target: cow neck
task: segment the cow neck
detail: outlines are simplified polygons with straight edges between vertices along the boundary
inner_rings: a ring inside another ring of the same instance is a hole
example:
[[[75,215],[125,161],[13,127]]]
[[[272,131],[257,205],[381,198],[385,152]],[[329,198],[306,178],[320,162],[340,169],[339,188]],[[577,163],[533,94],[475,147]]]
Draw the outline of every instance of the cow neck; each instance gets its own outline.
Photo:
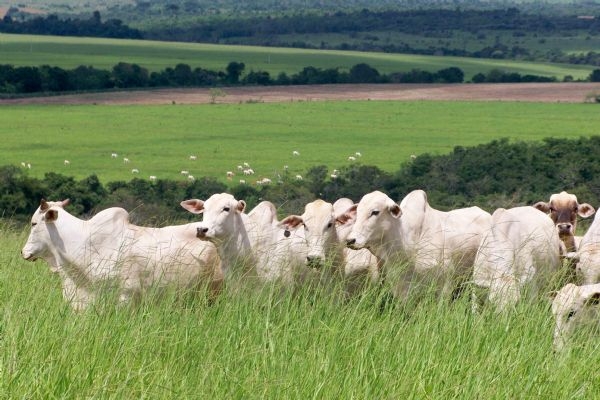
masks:
[[[253,258],[251,245],[243,216],[243,213],[233,218],[233,228],[231,234],[219,245],[217,247],[219,255],[226,271],[231,266],[241,262],[252,262]]]
[[[326,243],[327,255],[333,258],[333,263],[334,267],[338,268],[343,266],[345,260],[345,256],[344,249],[346,248],[344,243],[340,241],[337,231],[334,226],[333,232],[329,239],[328,243]],[[342,270],[343,273],[343,267]]]
[[[68,276],[79,286],[89,286],[90,283],[85,266],[87,258],[84,253],[86,248],[90,247],[89,223],[74,216],[63,209],[59,209],[59,219],[52,224],[47,224],[52,243],[53,258],[45,261],[57,263]]]
[[[391,228],[382,238],[381,245],[374,249],[374,255],[384,262],[394,261],[404,261],[414,258],[418,249],[422,234],[422,228],[424,223],[428,218],[431,213],[431,209],[426,203],[421,207],[402,208],[403,214],[398,218],[393,220]]]

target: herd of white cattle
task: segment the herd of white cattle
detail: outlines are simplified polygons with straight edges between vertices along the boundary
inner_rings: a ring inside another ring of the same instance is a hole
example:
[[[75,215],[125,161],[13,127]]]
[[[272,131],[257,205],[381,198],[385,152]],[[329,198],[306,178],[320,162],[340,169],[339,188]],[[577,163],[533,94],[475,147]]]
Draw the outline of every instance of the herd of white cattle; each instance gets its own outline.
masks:
[[[583,238],[575,236],[577,217],[590,217],[596,211],[591,205],[578,203],[576,196],[565,192],[551,195],[549,203],[541,201],[532,206],[497,209],[492,215],[476,206],[444,212],[430,207],[425,191],[414,190],[398,203],[380,191],[369,192],[356,205],[349,199],[340,199],[333,204],[319,199],[307,204],[302,215],[290,215],[278,221],[276,206],[265,200],[246,214],[246,203],[226,193],[215,194],[206,200],[192,199],[180,202],[183,208],[194,214],[203,214],[202,221],[160,228],[137,226],[129,222],[128,211],[116,207],[103,210],[88,220],[79,219],[64,209],[69,201],[41,201],[31,220],[31,231],[21,255],[26,260],[44,259],[61,278],[63,296],[76,311],[86,309],[109,283],[116,287],[121,302],[137,301],[150,288],[172,286],[183,289],[207,287],[210,299],[218,296],[224,284],[233,274],[262,282],[280,282],[285,287],[314,283],[323,284],[341,282],[348,297],[367,284],[378,284],[393,275],[392,292],[399,301],[406,300],[422,287],[433,288],[438,295],[452,298],[466,287],[472,287],[473,308],[475,312],[487,303],[499,311],[509,310],[525,295],[546,295],[550,281],[565,269],[572,269],[583,285],[567,284],[555,294],[551,309],[555,319],[554,346],[556,351],[563,349],[575,326],[597,311],[600,298],[600,223],[597,216]]]

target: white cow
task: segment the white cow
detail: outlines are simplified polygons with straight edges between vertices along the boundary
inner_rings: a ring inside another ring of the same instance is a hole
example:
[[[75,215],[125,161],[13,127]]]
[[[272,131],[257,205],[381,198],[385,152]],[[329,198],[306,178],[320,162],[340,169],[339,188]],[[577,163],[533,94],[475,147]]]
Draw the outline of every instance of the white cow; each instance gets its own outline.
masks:
[[[165,287],[170,284],[180,288],[194,288],[201,284],[208,284],[214,296],[220,291],[222,279],[216,248],[209,243],[198,242],[196,235],[197,223],[159,228],[140,227],[130,223],[127,211],[121,208],[111,208],[101,211],[89,220],[82,220],[68,213],[64,208],[70,201],[50,202],[43,200],[32,217],[29,237],[22,251],[23,258],[30,261],[42,258],[62,277],[63,295],[75,310],[83,310],[92,303],[101,289],[110,284],[117,285],[121,303],[136,299],[151,286]]]
[[[213,195],[205,201],[194,199],[182,201],[181,206],[192,213],[197,214],[203,213],[203,220],[199,225],[197,231],[198,238],[214,243],[218,250],[222,263],[222,269],[226,276],[232,275],[233,269],[239,268],[247,273],[254,274],[264,281],[280,280],[286,283],[293,283],[296,278],[297,269],[305,262],[306,254],[300,245],[304,239],[297,235],[287,235],[283,229],[277,227],[276,210],[273,204],[265,201],[261,203],[248,214],[244,213],[246,203],[242,200],[236,200],[232,195],[225,193]]]
[[[399,276],[399,285],[394,290],[396,295],[405,299],[420,281],[432,284],[445,297],[456,293],[460,286],[472,274],[472,264],[482,237],[489,228],[491,218],[490,214],[477,207],[473,207],[445,212],[434,209],[428,204],[426,193],[420,189],[409,193],[399,205],[381,191],[375,191],[363,196],[359,203],[350,208],[347,212],[349,218],[355,218],[355,222],[346,244],[351,248],[358,249],[367,248],[379,259],[383,275],[390,266],[395,266]],[[406,264],[406,268],[401,268],[402,264]]]
[[[577,274],[581,279],[584,284],[591,284],[600,282],[600,214],[597,213],[591,225],[581,240],[578,250]]]
[[[473,280],[477,292],[483,291],[487,293],[487,298],[500,312],[514,305],[522,298],[522,292],[527,285],[531,287],[533,294],[547,283],[560,268],[561,243],[556,229],[552,221],[543,213],[532,207],[527,206],[508,209],[499,208],[493,213],[491,229],[482,242],[477,254],[474,267]],[[473,305],[477,307],[484,299],[479,297]]]
[[[573,283],[569,283],[558,291],[552,303],[552,312],[555,319],[555,324],[553,345],[555,351],[562,351],[565,347],[576,326],[591,322],[597,326],[600,321],[600,309],[598,305],[600,302],[600,284],[596,284],[577,286]]]
[[[595,208],[586,203],[579,204],[576,196],[564,191],[560,193],[551,195],[549,202],[537,202],[534,207],[543,212],[549,214],[557,229],[559,236],[565,246],[564,253],[571,253],[577,251],[575,235],[578,215],[583,218],[591,217],[595,212]]]
[[[347,294],[353,294],[365,281],[376,281],[378,277],[377,260],[367,249],[353,250],[345,247],[345,239],[352,225],[346,220],[340,222],[339,217],[354,203],[348,199],[341,199],[336,202],[336,207],[330,203],[318,199],[306,205],[303,215],[291,215],[283,219],[279,224],[293,231],[302,224],[307,247],[307,266],[314,268],[322,267],[326,262],[331,265],[333,274],[347,280],[346,289]]]

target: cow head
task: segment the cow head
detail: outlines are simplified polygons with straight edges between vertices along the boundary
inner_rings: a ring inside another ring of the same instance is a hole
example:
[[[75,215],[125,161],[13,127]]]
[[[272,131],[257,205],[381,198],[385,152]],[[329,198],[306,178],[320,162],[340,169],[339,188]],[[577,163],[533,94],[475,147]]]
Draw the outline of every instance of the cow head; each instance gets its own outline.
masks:
[[[315,267],[321,266],[329,254],[331,249],[339,243],[336,228],[336,219],[332,204],[321,200],[317,200],[306,205],[304,214],[300,216],[296,215],[291,215],[283,219],[279,224],[288,230],[295,229],[303,225],[305,239],[308,247],[307,258],[308,266]]]
[[[203,220],[199,225],[197,229],[197,237],[203,240],[216,241],[227,240],[241,225],[241,221],[239,215],[245,210],[246,204],[243,200],[236,200],[232,195],[225,193],[215,194],[205,201],[195,199],[185,200],[180,203],[183,208],[195,214],[203,213]]]
[[[538,202],[532,206],[543,212],[548,214],[555,224],[561,239],[565,244],[567,252],[575,251],[574,237],[576,229],[577,219],[578,215],[583,218],[589,217],[595,213],[595,208],[586,203],[579,204],[575,195],[564,192],[552,195],[549,202]]]
[[[51,257],[50,247],[52,242],[52,236],[53,226],[59,217],[60,212],[70,203],[69,199],[57,202],[52,202],[42,199],[38,208],[34,213],[31,219],[31,230],[28,239],[21,252],[23,258],[29,261],[34,261],[39,258],[47,258]],[[58,269],[59,265],[51,265],[51,269],[54,271]]]
[[[374,191],[364,196],[357,205],[350,207],[342,217],[348,219],[355,219],[354,225],[346,240],[347,246],[353,249],[370,248],[377,246],[383,243],[385,237],[390,230],[393,224],[401,217],[402,213],[399,205],[382,192]]]
[[[592,321],[597,320],[598,303],[600,305],[600,284],[595,284],[579,286],[569,283],[557,292],[552,303],[552,312],[555,318],[554,347],[554,351],[561,351],[565,346],[576,325],[587,320]]]

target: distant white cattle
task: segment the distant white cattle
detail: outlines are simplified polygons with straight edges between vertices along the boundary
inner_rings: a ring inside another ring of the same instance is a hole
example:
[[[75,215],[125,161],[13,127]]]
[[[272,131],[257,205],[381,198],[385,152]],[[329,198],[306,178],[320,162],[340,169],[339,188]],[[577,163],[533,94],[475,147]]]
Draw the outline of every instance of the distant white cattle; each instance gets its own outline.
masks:
[[[578,286],[569,283],[558,291],[552,303],[552,312],[555,319],[555,325],[553,342],[554,350],[558,352],[563,350],[568,343],[570,337],[578,325],[583,325],[587,323],[593,324],[597,327],[600,322],[600,284],[594,284]]]
[[[139,174],[139,170],[137,168],[133,168],[131,171],[132,174]]]
[[[300,155],[299,151],[295,150],[292,152],[293,156],[298,156]]]
[[[181,170],[180,173],[181,175],[185,175],[185,176],[189,175],[189,171],[185,170]]]
[[[154,175],[150,175],[149,178],[150,181],[155,182],[157,179],[158,178]]]
[[[265,281],[279,280],[285,283],[294,283],[298,277],[298,268],[304,268],[306,253],[302,247],[304,238],[297,235],[286,235],[284,230],[277,227],[276,210],[273,204],[264,200],[247,215],[244,211],[247,204],[242,200],[236,200],[232,195],[225,193],[215,194],[205,201],[197,199],[186,200],[180,203],[182,207],[195,214],[203,213],[203,220],[199,225],[197,231],[198,238],[215,243],[217,247],[222,263],[221,267],[227,277],[231,275],[233,270],[238,268]]]
[[[189,160],[195,161],[197,160],[197,156],[195,155],[190,155],[189,158]]]
[[[501,311],[513,306],[521,299],[523,290],[528,287],[534,295],[545,286],[559,269],[560,264],[561,243],[553,223],[545,214],[532,207],[527,206],[508,209],[499,208],[492,215],[491,229],[482,242],[478,251],[474,266],[473,281],[477,288],[476,293],[483,289],[487,294],[487,298],[497,309]],[[474,305],[478,306],[484,299],[480,294]]]
[[[482,237],[489,229],[491,218],[490,214],[477,207],[466,208],[445,212],[434,209],[428,204],[426,193],[420,189],[409,193],[399,205],[379,190],[363,196],[359,203],[348,210],[346,218],[355,220],[353,228],[347,239],[347,245],[354,249],[368,248],[380,261],[384,275],[388,267],[406,264],[406,267],[395,271],[398,276],[398,285],[394,287],[395,294],[404,300],[421,283],[426,282],[428,286],[432,284],[444,297],[456,294],[466,280],[471,277],[473,261]]]
[[[66,166],[70,165],[70,161],[65,159],[64,161],[64,165]]]
[[[197,223],[159,228],[140,227],[129,223],[129,214],[123,208],[111,208],[101,211],[89,220],[81,220],[63,209],[70,201],[48,202],[43,199],[31,219],[31,231],[22,252],[23,259],[31,261],[41,258],[60,274],[62,280],[63,296],[75,310],[83,310],[93,302],[101,290],[112,284],[117,285],[120,302],[127,302],[140,296],[151,287],[164,287],[172,285],[181,289],[193,288],[206,283],[214,296],[220,291],[222,279],[216,248],[208,242],[199,242],[196,238]]]
[[[300,181],[304,179],[303,178],[302,175],[297,174],[295,177],[295,179]]]
[[[118,154],[116,153],[111,153],[111,158],[117,158],[118,156]]]
[[[356,161],[356,157],[354,156],[349,156],[348,159],[348,161]]]
[[[126,157],[124,158],[123,159],[124,164],[125,163],[129,163],[130,161],[130,159]]]
[[[595,212],[595,208],[586,203],[579,204],[576,196],[563,191],[563,192],[551,195],[549,202],[537,202],[534,207],[543,212],[548,214],[554,223],[558,231],[559,236],[565,247],[565,253],[568,253],[577,251],[575,240],[575,235],[578,215],[583,218],[591,217]]]

